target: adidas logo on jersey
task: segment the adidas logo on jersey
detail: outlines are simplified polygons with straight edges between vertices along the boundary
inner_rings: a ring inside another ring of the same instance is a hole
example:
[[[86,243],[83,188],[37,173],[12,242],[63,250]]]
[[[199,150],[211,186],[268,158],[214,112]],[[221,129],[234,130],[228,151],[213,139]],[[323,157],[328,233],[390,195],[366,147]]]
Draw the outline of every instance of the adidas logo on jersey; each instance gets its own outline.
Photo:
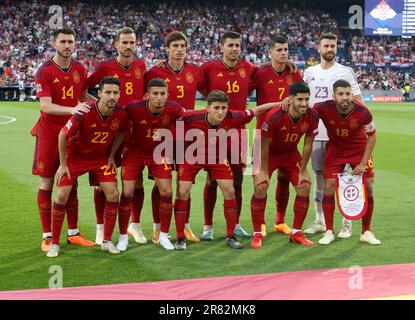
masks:
[[[59,83],[59,79],[57,78],[55,78],[53,82],[55,85],[55,83]]]
[[[221,73],[217,74],[217,77],[223,77],[223,75],[224,74]]]
[[[282,131],[286,130],[288,129],[284,126],[279,129]]]
[[[170,81],[167,77],[165,80],[166,83],[169,83]]]
[[[272,79],[268,81],[268,84],[274,84],[273,80]]]
[[[119,79],[119,78],[118,74],[114,74],[113,77]]]
[[[93,128],[97,127],[96,123],[95,123],[91,125],[91,128]]]
[[[142,124],[147,124],[146,120],[143,120],[139,123]]]

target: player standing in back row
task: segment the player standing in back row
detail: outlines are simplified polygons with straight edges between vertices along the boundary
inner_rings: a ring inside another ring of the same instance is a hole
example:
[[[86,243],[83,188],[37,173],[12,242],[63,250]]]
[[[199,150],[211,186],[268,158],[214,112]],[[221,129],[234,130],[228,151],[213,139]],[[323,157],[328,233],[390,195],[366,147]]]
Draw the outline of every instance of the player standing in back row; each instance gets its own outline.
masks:
[[[228,106],[230,111],[244,111],[247,107],[247,98],[249,93],[251,78],[257,67],[248,61],[240,60],[241,50],[241,34],[230,31],[224,33],[220,41],[220,48],[223,55],[222,59],[202,64],[208,93],[214,90],[220,90],[226,93],[229,98],[229,102]],[[240,161],[236,164],[231,164],[232,173],[234,184],[236,203],[237,201],[237,218],[235,230],[235,236],[252,237],[239,224],[239,217],[241,212],[242,200],[242,193],[243,171],[245,167],[245,162],[246,150],[241,149],[246,142],[241,133],[243,126],[239,129],[240,135]],[[204,228],[201,240],[213,240],[213,211],[216,203],[217,185],[217,181],[211,181],[209,174],[208,176],[204,191],[204,213],[205,217]]]
[[[165,42],[166,50],[168,54],[168,60],[160,64],[155,66],[148,71],[145,76],[145,85],[147,86],[148,82],[153,79],[158,78],[165,80],[168,85],[168,97],[169,101],[174,101],[187,110],[193,110],[195,106],[196,92],[204,90],[204,76],[202,70],[197,66],[191,63],[185,62],[188,43],[187,37],[181,32],[177,31],[173,31],[167,35]],[[153,242],[158,243],[160,231],[160,219],[158,211],[160,200],[160,194],[156,185],[154,185],[152,195],[153,217],[154,223],[153,238]],[[187,208],[184,234],[187,241],[198,242],[201,241],[195,236],[190,228],[189,220],[190,214],[190,204],[191,198],[189,196]],[[176,163],[176,170],[178,166]]]
[[[41,107],[41,116],[31,132],[36,138],[32,173],[39,176],[40,180],[37,200],[43,232],[42,251],[49,252],[52,238],[51,219],[51,198],[55,174],[59,166],[58,136],[61,129],[73,114],[81,115],[90,111],[89,107],[79,101],[87,101],[86,84],[87,73],[85,67],[78,61],[72,59],[72,55],[75,50],[75,31],[68,27],[54,31],[52,45],[56,52],[53,58],[43,63],[38,69],[35,76],[37,98],[39,98]],[[76,183],[69,195],[66,211],[68,222],[68,242],[84,246],[95,246],[94,242],[85,239],[79,232],[77,224],[78,220],[78,203]]]
[[[320,42],[318,48],[321,60],[320,64],[306,68],[304,75],[304,80],[308,85],[311,91],[310,100],[310,107],[316,103],[326,101],[332,99],[333,93],[333,85],[337,80],[342,79],[348,81],[351,85],[353,99],[364,104],[359,86],[355,74],[351,68],[342,65],[336,62],[337,46],[337,36],[331,33],[323,33],[320,38]],[[322,204],[324,193],[324,184],[323,167],[326,150],[326,144],[329,139],[324,124],[320,120],[319,127],[319,133],[315,138],[313,145],[313,150],[311,158],[312,168],[314,172],[314,200],[316,215],[316,220],[308,229],[304,230],[304,234],[314,234],[320,232],[324,232],[326,228],[323,211]],[[349,238],[351,235],[351,229],[352,225],[350,220],[343,219],[342,227],[338,237],[343,238]]]

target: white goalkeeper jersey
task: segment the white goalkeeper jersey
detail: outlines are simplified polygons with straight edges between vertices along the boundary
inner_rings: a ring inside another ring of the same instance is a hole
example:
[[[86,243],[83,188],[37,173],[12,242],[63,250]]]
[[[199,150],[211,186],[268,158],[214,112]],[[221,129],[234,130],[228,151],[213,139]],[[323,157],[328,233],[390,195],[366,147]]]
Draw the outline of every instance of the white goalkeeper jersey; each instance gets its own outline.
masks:
[[[333,66],[327,69],[323,69],[320,64],[307,68],[304,73],[304,80],[308,85],[310,89],[310,105],[311,107],[316,103],[333,99],[333,84],[338,80],[346,80],[351,84],[352,94],[355,95],[361,95],[361,91],[359,87],[355,73],[351,68],[335,62]],[[314,139],[318,141],[329,141],[326,128],[320,119],[318,129],[319,133]]]

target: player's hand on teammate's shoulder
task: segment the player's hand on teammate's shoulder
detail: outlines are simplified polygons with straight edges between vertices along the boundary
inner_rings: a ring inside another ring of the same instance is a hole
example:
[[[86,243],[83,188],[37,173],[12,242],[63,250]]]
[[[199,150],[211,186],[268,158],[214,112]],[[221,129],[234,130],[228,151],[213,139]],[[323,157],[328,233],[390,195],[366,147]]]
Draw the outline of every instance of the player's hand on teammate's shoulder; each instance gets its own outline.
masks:
[[[63,165],[61,164],[58,169],[56,173],[56,183],[58,187],[61,181],[65,174],[66,175],[67,175],[70,180],[70,173],[69,169],[67,165]]]
[[[286,64],[289,68],[290,69],[290,73],[295,73],[299,70],[298,69],[296,65],[293,61],[289,60],[286,63]]]
[[[281,101],[281,107],[284,111],[288,111],[290,103],[289,101],[289,97],[286,97],[285,99]]]
[[[77,114],[82,115],[86,113],[90,112],[91,107],[88,105],[84,103],[79,103],[77,106],[72,109],[71,113],[72,115]]]

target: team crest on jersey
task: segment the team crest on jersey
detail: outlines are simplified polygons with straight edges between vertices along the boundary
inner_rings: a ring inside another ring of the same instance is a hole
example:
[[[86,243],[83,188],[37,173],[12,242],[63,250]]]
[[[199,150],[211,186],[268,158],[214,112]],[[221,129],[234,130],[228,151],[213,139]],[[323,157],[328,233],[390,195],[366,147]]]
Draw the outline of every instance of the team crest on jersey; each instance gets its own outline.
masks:
[[[118,119],[114,119],[111,124],[111,130],[115,131],[118,130],[119,126],[119,121]]]
[[[163,126],[167,126],[169,124],[170,120],[170,119],[169,115],[164,115],[162,118],[162,124]]]
[[[292,76],[291,75],[287,75],[286,80],[287,78],[287,83],[290,84],[292,84],[293,80]]]
[[[136,69],[135,72],[135,77],[137,80],[141,79],[142,75],[142,73],[140,69]]]
[[[305,122],[301,125],[300,129],[302,133],[303,132],[306,132],[309,126],[309,124]]]
[[[187,72],[189,73],[186,73],[186,81],[189,83],[193,83],[194,79],[193,74],[191,72]]]
[[[80,81],[80,76],[78,72],[74,72],[73,75],[73,80],[77,85]]]
[[[239,74],[241,78],[245,78],[246,76],[246,72],[245,68],[242,68],[238,70],[239,72]]]
[[[350,123],[350,128],[353,129],[357,129],[359,125],[359,123],[357,119],[352,119]]]

